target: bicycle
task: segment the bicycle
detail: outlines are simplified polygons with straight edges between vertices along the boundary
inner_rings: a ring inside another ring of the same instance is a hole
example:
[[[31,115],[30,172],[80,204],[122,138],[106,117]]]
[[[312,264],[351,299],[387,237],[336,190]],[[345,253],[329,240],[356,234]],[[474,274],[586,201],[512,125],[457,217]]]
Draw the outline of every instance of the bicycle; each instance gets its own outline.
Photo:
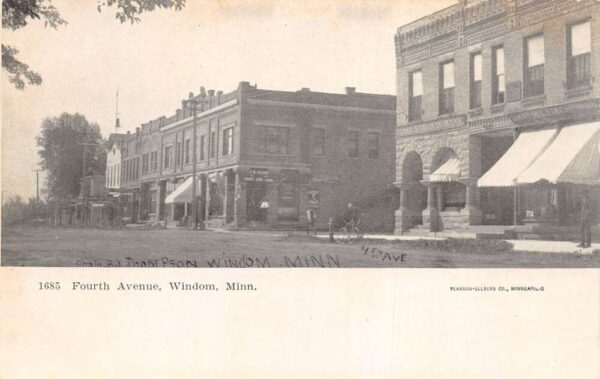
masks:
[[[364,234],[362,232],[359,227],[360,220],[356,221],[352,220],[348,221],[344,220],[345,225],[339,229],[335,237],[338,243],[350,243],[354,241],[358,241],[362,239]]]

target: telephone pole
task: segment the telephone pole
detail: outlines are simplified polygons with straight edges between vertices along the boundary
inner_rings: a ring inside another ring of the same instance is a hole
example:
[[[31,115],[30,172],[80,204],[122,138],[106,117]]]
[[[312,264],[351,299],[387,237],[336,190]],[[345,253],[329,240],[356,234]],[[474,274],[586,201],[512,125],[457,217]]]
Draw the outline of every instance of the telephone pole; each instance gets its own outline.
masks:
[[[36,170],[32,170],[36,173],[36,223],[39,218],[39,172],[44,170],[37,169]]]

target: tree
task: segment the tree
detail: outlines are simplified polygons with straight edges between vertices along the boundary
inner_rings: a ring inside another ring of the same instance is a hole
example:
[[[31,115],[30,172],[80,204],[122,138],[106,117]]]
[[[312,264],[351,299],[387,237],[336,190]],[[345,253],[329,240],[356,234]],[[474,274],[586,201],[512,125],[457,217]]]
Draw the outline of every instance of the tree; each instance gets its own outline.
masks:
[[[78,113],[74,114],[63,113],[59,117],[47,118],[42,121],[41,132],[37,137],[37,143],[40,148],[41,168],[47,171],[47,188],[49,197],[56,200],[76,198],[79,194],[81,181],[83,174],[83,165],[84,153],[86,158],[86,174],[104,174],[106,158],[106,143],[103,139],[98,124],[88,122],[84,116]],[[83,144],[97,144],[92,146]]]
[[[66,25],[67,21],[62,18],[58,10],[50,4],[51,0],[2,0],[2,29],[16,30],[25,27],[31,20],[43,20],[45,25],[55,29],[62,25]],[[185,0],[98,0],[97,9],[100,13],[104,8],[116,7],[116,18],[122,23],[129,21],[133,23],[140,21],[139,15],[159,9],[170,9],[181,10],[185,5]],[[30,69],[29,66],[16,58],[18,51],[15,47],[2,44],[2,67],[8,73],[10,82],[14,84],[17,89],[21,90],[25,88],[26,84],[39,86],[42,82],[42,76]]]

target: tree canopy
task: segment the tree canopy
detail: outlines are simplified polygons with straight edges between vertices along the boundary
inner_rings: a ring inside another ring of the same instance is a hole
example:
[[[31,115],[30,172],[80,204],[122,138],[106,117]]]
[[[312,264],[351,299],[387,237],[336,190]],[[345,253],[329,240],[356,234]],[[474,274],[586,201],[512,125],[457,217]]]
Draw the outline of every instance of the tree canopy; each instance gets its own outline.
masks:
[[[43,21],[45,26],[55,28],[67,24],[67,21],[62,18],[59,11],[51,4],[51,0],[2,0],[2,29],[16,30],[27,26],[28,22],[35,20]],[[100,12],[105,8],[116,8],[115,18],[122,23],[127,22],[135,23],[140,21],[140,15],[159,9],[170,9],[181,10],[185,5],[185,0],[98,0],[96,9]],[[43,82],[41,75],[30,69],[27,64],[17,59],[18,49],[12,46],[2,44],[2,67],[8,73],[10,82],[14,84],[16,88],[22,90],[27,85],[39,85]]]
[[[84,116],[80,114],[63,113],[58,117],[47,118],[43,120],[40,133],[37,137],[37,143],[40,148],[41,168],[47,171],[47,190],[50,197],[54,199],[63,199],[76,198],[79,194],[80,186],[84,168],[83,169],[84,152],[86,159],[86,174],[104,174],[106,161],[105,142],[102,138],[98,124],[88,122]]]

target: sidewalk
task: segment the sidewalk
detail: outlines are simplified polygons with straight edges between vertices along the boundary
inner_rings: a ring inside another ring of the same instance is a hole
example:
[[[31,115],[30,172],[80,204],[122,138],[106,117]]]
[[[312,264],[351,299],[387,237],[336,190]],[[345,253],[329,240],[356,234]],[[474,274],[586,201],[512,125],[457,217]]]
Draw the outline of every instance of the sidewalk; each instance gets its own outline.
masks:
[[[592,243],[591,248],[583,248],[577,247],[578,243],[569,241],[556,241],[534,240],[505,240],[514,246],[512,250],[522,252],[564,253],[583,254],[592,254],[594,250],[600,250],[600,243]],[[367,234],[363,236],[364,239],[398,241],[431,240],[444,240],[449,237],[414,236],[406,235]],[[315,237],[322,238],[328,238],[328,234],[319,234]]]

